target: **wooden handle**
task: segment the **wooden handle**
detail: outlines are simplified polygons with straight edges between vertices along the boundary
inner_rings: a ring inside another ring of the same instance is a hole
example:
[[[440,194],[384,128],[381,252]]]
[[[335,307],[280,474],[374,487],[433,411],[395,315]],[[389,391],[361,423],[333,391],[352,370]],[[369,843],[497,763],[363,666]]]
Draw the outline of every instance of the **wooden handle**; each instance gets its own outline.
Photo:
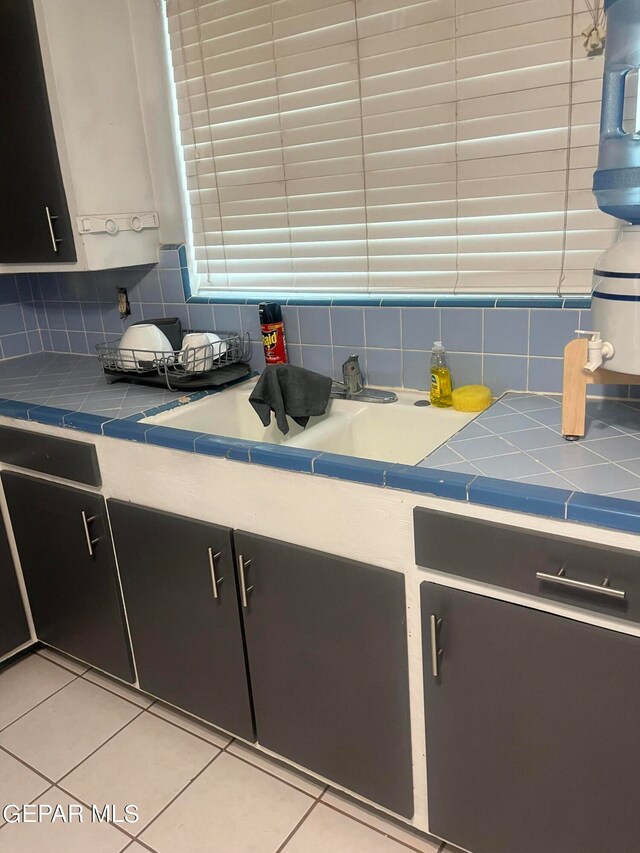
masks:
[[[586,339],[574,339],[567,344],[564,351],[562,417],[562,435],[583,437],[585,433],[586,415],[586,403],[587,373],[584,369],[588,359],[588,343]]]
[[[593,384],[612,385],[640,385],[640,376],[621,373],[601,368],[592,373],[584,369],[588,359],[588,339],[575,339],[568,343],[564,351],[562,417],[562,432],[564,436],[584,437],[586,426],[586,402],[587,386]]]

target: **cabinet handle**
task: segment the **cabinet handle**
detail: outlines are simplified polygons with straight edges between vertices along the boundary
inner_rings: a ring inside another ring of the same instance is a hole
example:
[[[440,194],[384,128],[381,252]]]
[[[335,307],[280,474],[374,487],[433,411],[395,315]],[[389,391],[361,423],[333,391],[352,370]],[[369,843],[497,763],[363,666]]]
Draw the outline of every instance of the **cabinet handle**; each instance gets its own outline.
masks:
[[[53,221],[59,217],[51,214],[48,205],[45,208],[49,229],[52,245],[54,252],[58,253],[58,244],[61,240],[56,239],[53,227]]]
[[[215,566],[215,562],[221,555],[221,551],[214,554],[212,547],[208,547],[208,554],[211,577],[213,593],[214,599],[218,599],[219,595],[218,590],[218,580],[216,579]],[[225,578],[220,577],[219,581],[221,581]]]
[[[610,588],[608,576],[604,579],[601,585],[584,582],[568,578],[564,576],[564,568],[561,568],[556,575],[543,572],[537,572],[536,577],[538,580],[552,584],[573,588],[578,590],[592,592],[609,598],[613,598],[617,600],[626,600],[626,590]]]
[[[252,561],[250,559],[246,560],[243,555],[238,555],[239,569],[241,599],[243,608],[248,608],[248,593],[253,590],[253,586],[247,587],[246,585],[245,570],[250,567]]]
[[[99,542],[100,536],[92,540],[89,528],[89,524],[93,522],[98,516],[87,517],[86,513],[83,509],[81,513],[87,546],[88,552],[91,557],[95,556],[94,547]]]
[[[442,649],[438,649],[438,631],[442,624],[442,620],[437,618],[436,614],[432,614],[430,617],[430,635],[431,657],[431,671],[434,678],[439,678],[439,663],[443,653]]]

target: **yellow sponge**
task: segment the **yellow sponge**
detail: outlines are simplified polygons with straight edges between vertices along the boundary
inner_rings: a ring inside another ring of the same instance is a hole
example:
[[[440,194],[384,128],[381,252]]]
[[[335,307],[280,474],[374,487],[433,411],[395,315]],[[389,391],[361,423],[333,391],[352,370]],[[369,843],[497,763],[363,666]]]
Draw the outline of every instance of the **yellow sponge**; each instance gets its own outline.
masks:
[[[453,390],[452,394],[453,408],[458,411],[465,412],[481,412],[488,408],[492,402],[492,396],[490,388],[480,385],[468,385]]]

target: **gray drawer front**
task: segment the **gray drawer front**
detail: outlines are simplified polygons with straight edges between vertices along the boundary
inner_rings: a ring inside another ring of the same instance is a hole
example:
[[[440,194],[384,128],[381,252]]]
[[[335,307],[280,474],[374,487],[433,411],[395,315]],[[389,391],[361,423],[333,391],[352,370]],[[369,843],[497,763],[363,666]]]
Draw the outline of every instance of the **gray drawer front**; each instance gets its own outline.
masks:
[[[42,434],[0,425],[0,460],[8,464],[93,486],[101,486],[101,477],[95,448],[93,444]]]
[[[415,507],[414,515],[416,564],[426,568],[482,582],[633,621],[640,621],[640,554],[593,544],[582,544],[574,540],[542,533],[534,533],[510,526]],[[607,577],[610,588],[623,590],[627,593],[623,600],[606,597],[600,593],[568,587],[561,587],[535,577],[540,572],[556,575],[562,567],[566,578],[600,586]]]

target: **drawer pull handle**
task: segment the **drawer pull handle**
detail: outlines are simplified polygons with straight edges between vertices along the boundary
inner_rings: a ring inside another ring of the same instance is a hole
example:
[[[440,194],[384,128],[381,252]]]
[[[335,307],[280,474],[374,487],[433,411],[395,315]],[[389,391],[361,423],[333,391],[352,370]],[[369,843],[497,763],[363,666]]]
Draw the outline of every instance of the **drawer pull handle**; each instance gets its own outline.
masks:
[[[438,649],[438,631],[442,624],[442,620],[437,618],[436,614],[432,614],[430,617],[430,636],[431,658],[431,672],[433,677],[437,679],[439,676],[439,663],[443,653],[442,649]]]
[[[247,587],[246,582],[245,572],[250,566],[252,561],[249,559],[245,560],[244,555],[238,555],[240,582],[241,601],[243,608],[248,608],[248,593],[253,590],[253,586]]]
[[[543,572],[537,572],[536,577],[538,580],[579,590],[596,593],[609,598],[613,598],[617,600],[626,600],[626,591],[609,587],[609,579],[606,577],[601,585],[584,582],[571,579],[564,576],[564,569],[561,569],[557,574],[551,574]]]
[[[221,552],[213,553],[212,547],[208,547],[208,554],[211,577],[213,593],[214,599],[218,599],[219,595],[218,590],[218,582],[222,581],[225,578],[216,579],[215,562],[221,556]]]
[[[97,516],[87,517],[86,513],[83,509],[81,513],[86,540],[88,552],[91,557],[95,556],[94,547],[99,542],[100,536],[92,540],[89,528],[89,524],[95,520]]]

